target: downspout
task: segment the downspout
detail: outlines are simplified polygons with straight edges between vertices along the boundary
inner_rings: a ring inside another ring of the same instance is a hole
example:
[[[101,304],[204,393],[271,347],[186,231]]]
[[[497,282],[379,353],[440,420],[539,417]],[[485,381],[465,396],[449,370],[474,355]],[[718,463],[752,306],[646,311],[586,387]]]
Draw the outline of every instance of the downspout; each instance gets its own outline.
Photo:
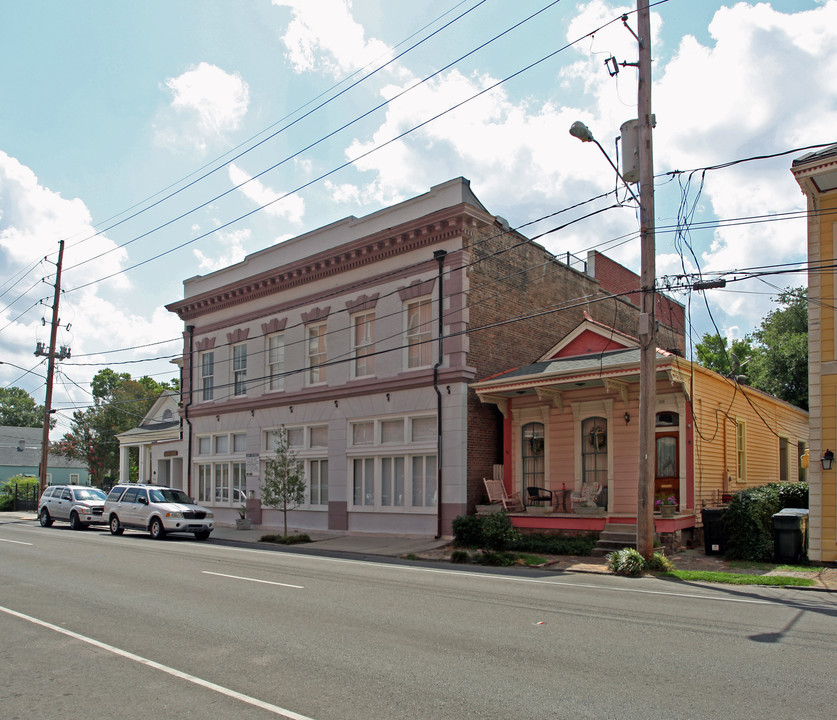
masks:
[[[445,257],[447,253],[445,250],[436,250],[433,257],[439,263],[438,284],[438,359],[433,369],[433,383],[437,398],[437,529],[436,540],[442,536],[442,435],[443,431],[442,414],[442,396],[438,384],[439,369],[443,362],[444,348],[443,343],[444,311],[443,304],[444,297],[443,288],[443,269]]]
[[[191,422],[188,417],[188,411],[193,399],[193,381],[194,369],[193,358],[194,326],[189,324],[186,329],[189,334],[189,381],[188,400],[184,407],[184,420],[188,428],[186,477],[187,483],[186,493],[191,497],[192,459],[192,427]],[[181,396],[183,387],[183,370],[181,367]],[[181,429],[181,440],[182,438],[182,427]]]

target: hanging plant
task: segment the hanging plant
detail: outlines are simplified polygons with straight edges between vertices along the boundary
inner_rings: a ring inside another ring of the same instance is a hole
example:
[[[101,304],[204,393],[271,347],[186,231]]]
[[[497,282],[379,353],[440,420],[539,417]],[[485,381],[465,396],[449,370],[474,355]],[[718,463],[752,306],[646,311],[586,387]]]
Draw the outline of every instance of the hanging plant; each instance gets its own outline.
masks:
[[[588,439],[590,444],[595,450],[600,451],[604,450],[606,448],[607,440],[607,436],[605,430],[596,424],[590,431]]]

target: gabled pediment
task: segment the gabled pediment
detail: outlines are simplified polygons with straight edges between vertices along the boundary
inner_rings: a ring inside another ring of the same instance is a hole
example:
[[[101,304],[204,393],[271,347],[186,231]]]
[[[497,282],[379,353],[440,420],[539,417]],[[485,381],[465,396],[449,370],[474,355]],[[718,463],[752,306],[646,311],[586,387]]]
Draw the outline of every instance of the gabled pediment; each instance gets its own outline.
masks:
[[[634,348],[639,346],[637,339],[616,330],[593,320],[585,312],[585,320],[541,357],[538,361],[545,361],[559,358],[580,356],[624,349]]]

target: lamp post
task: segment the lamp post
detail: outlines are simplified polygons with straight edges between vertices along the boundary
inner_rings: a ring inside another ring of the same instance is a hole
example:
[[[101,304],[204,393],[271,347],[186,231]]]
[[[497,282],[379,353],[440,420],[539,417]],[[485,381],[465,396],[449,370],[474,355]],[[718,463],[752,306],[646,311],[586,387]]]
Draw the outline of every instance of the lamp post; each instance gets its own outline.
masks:
[[[587,126],[577,120],[571,125],[570,134],[584,142],[595,142],[640,208],[641,259],[641,304],[638,327],[640,346],[639,455],[637,487],[637,550],[648,560],[653,554],[654,523],[653,518],[653,498],[655,471],[656,336],[654,186],[653,172],[651,92],[650,13],[647,0],[638,0],[637,11],[639,55],[638,68],[638,145],[640,194],[638,198],[602,147],[595,139]]]

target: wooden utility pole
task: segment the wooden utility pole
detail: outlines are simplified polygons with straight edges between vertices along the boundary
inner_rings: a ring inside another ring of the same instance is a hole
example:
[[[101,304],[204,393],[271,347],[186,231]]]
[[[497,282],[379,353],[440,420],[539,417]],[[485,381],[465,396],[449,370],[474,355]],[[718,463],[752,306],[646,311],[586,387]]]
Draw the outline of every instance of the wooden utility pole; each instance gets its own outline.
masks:
[[[40,472],[40,490],[42,495],[47,486],[47,478],[49,451],[49,440],[52,396],[57,334],[59,322],[58,314],[61,283],[61,276],[64,247],[64,242],[62,239],[59,243],[59,253],[57,267],[50,338],[50,343],[47,349],[48,364],[46,384],[46,393],[44,407],[44,415]]]
[[[637,509],[637,549],[647,560],[653,555],[654,535],[653,503],[656,453],[655,430],[656,381],[655,256],[655,231],[654,186],[652,130],[654,124],[651,109],[651,42],[649,0],[637,0],[637,13],[639,45],[638,78],[638,150],[640,193],[641,269],[641,313],[639,319],[640,360],[639,444],[638,500]]]

